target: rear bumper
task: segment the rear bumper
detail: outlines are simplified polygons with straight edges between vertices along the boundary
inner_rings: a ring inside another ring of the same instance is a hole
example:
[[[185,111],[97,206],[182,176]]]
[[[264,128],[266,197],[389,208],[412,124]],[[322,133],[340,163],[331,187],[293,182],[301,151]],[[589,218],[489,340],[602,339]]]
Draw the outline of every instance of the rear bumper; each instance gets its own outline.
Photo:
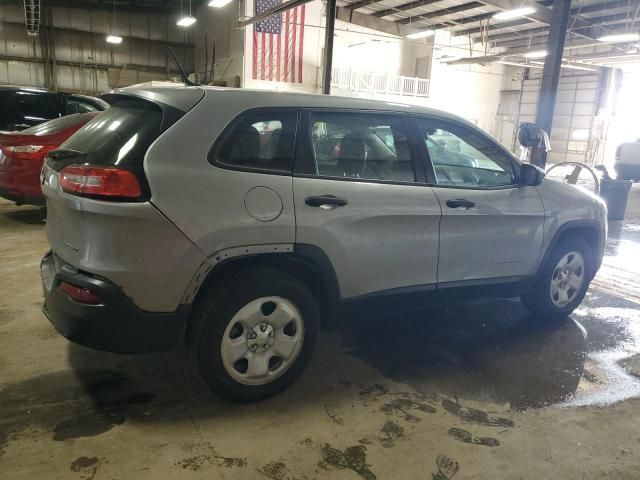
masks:
[[[119,353],[143,353],[168,350],[174,348],[183,335],[191,305],[182,305],[174,312],[162,313],[142,311],[114,285],[105,280],[96,278],[78,271],[67,265],[61,265],[50,252],[42,259],[41,272],[50,271],[49,275],[43,274],[44,300],[43,311],[56,330],[71,341],[91,348]],[[98,295],[101,303],[94,305],[81,303],[72,299],[57,287],[63,280],[77,286],[90,289]]]

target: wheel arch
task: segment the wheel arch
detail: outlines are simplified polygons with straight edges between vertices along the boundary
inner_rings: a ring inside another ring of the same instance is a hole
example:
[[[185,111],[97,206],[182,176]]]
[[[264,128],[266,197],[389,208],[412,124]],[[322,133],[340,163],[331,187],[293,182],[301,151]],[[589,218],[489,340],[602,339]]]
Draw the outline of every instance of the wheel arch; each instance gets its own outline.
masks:
[[[601,231],[600,226],[597,221],[587,220],[577,220],[567,222],[559,227],[549,245],[539,266],[537,274],[543,269],[551,253],[561,241],[569,236],[577,236],[586,242],[591,252],[594,265],[592,275],[593,277],[599,268],[602,261],[602,250],[604,239],[601,238]]]
[[[274,268],[293,275],[306,285],[312,292],[316,299],[321,313],[321,327],[328,329],[339,326],[341,318],[340,297],[339,288],[335,271],[327,255],[318,247],[305,244],[296,244],[291,252],[247,254],[236,256],[221,261],[207,270],[202,280],[197,286],[192,302],[194,306],[204,296],[211,286],[223,280],[229,274],[240,269],[258,266]]]

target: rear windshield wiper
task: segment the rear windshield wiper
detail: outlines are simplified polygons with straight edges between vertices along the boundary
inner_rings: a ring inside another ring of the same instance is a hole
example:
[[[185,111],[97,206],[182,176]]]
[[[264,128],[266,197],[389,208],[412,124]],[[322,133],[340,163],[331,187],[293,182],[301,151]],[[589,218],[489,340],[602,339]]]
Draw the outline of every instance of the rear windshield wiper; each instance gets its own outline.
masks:
[[[67,159],[74,158],[82,158],[87,156],[87,154],[83,152],[77,150],[69,149],[56,149],[48,152],[47,157],[54,161]]]

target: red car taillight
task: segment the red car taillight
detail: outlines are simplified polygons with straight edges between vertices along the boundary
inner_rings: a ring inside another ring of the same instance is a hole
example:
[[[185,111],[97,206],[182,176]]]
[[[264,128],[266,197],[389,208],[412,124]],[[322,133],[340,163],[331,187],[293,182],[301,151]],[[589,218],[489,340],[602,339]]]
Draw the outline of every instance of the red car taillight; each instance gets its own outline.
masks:
[[[618,161],[620,160],[621,156],[621,151],[622,147],[621,145],[617,147],[615,154],[615,160]]]
[[[3,146],[2,149],[3,153],[8,157],[26,160],[43,160],[46,154],[51,150],[57,148],[57,146],[47,145],[18,145],[14,146]]]
[[[60,174],[60,185],[63,191],[79,196],[96,197],[109,200],[138,200],[142,195],[140,184],[134,173],[130,171],[113,167],[105,167],[73,165],[64,168]]]

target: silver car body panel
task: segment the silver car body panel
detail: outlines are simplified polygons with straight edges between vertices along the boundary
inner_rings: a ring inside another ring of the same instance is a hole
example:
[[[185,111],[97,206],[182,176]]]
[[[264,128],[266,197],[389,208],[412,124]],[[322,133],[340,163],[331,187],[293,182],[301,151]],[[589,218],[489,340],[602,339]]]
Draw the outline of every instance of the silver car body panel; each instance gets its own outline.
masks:
[[[206,257],[193,243],[150,203],[131,203],[107,202],[65,194],[60,188],[57,173],[48,171],[42,188],[47,200],[47,234],[49,245],[58,257],[79,270],[106,278],[119,287],[141,309],[152,312],[170,312],[176,310],[193,275]]]
[[[297,225],[296,242],[315,245],[323,250],[331,261],[338,279],[340,294],[344,299],[390,289],[420,285],[435,285],[437,281],[438,241],[438,225],[440,221],[440,205],[431,188],[423,185],[401,185],[346,181],[317,178],[294,178],[294,189]],[[339,208],[325,209],[305,205],[305,197],[318,195],[332,195],[346,199],[348,204]]]
[[[592,220],[600,225],[601,239],[607,234],[602,202],[572,187],[545,180],[540,186],[495,190],[476,190],[296,177],[219,168],[208,161],[209,152],[219,135],[234,118],[249,109],[275,107],[350,109],[360,111],[385,111],[434,116],[476,127],[458,117],[430,109],[395,103],[325,96],[203,87],[177,88],[120,89],[114,92],[192,108],[152,144],[145,155],[144,168],[151,194],[149,203],[111,203],[68,195],[59,190],[56,173],[51,171],[43,190],[48,200],[49,218],[47,231],[52,251],[74,267],[114,282],[142,309],[154,312],[172,312],[182,303],[191,303],[205,276],[227,255],[234,256],[264,254],[274,248],[295,248],[295,244],[309,244],[321,248],[329,258],[337,276],[342,299],[391,289],[448,282],[533,275],[556,232],[569,220]],[[330,210],[305,205],[306,196],[330,194],[348,199],[348,205]],[[446,199],[463,197],[476,202],[476,207],[467,211],[445,208]]]
[[[599,228],[600,247],[603,251],[607,235],[607,210],[603,200],[590,192],[580,187],[548,179],[546,179],[536,188],[539,194],[545,210],[544,240],[541,251],[546,252],[557,232],[570,222],[581,221],[586,221]]]
[[[442,219],[440,223],[440,249],[438,275],[438,283],[534,275],[541,255],[545,212],[536,187],[523,187],[495,189],[433,188],[442,206]],[[447,207],[446,201],[462,198],[475,203],[474,207],[468,209]]]

